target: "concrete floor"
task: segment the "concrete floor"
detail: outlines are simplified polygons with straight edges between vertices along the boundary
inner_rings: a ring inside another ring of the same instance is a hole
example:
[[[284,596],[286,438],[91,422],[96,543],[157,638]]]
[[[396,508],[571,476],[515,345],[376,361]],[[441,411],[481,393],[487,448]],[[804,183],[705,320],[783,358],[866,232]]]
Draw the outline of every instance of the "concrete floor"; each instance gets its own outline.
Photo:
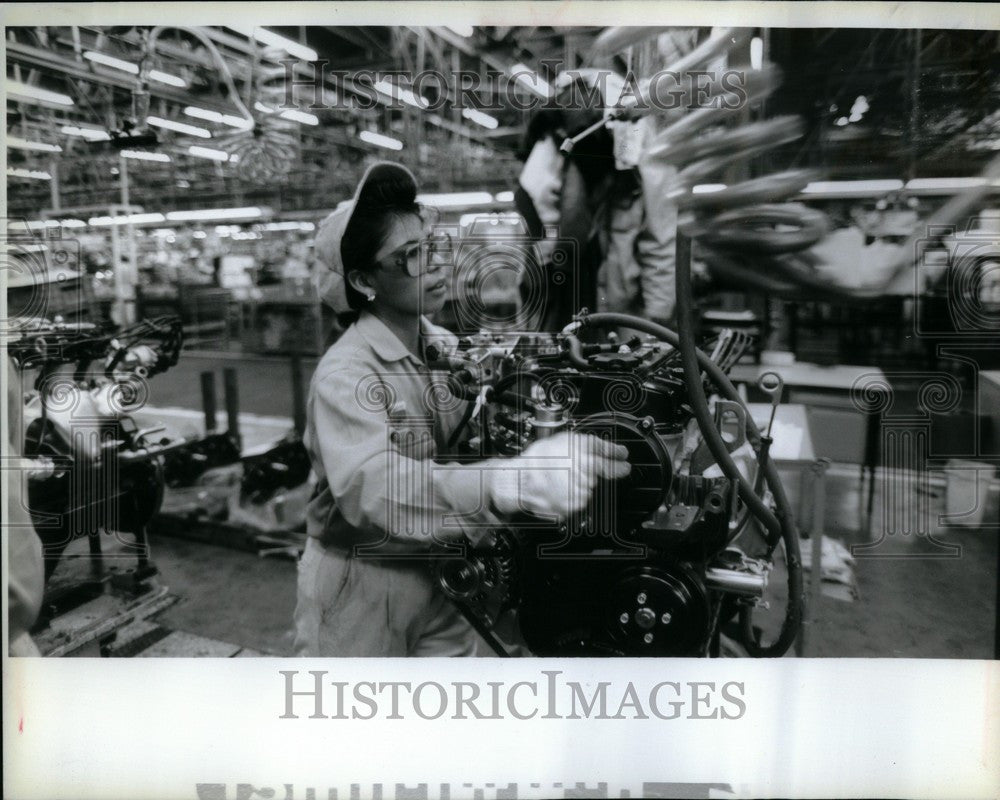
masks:
[[[932,486],[928,499],[933,534],[941,543],[961,546],[960,556],[944,558],[944,550],[927,536],[896,534],[856,559],[855,572],[859,599],[851,603],[822,595],[807,629],[805,656],[850,657],[994,658],[997,613],[998,515],[994,493],[984,527],[947,529],[935,523],[943,508],[944,487]],[[162,536],[151,539],[152,557],[161,571],[163,583],[183,599],[161,617],[170,627],[279,655],[291,654],[290,622],[295,600],[296,565],[291,559],[256,555]],[[280,388],[288,373],[287,360],[247,361],[185,355],[178,366],[152,382],[152,405],[200,407],[197,373],[232,365],[239,370],[241,410],[266,415],[291,415],[291,393]],[[857,466],[835,466],[827,476],[825,533],[847,545],[877,541],[892,508],[884,505],[883,496],[896,497],[899,504],[914,503],[914,497],[886,491],[886,475],[878,476],[871,534],[863,533]],[[787,483],[794,508],[798,508],[799,481],[790,474]],[[761,619],[766,629],[781,611],[775,604]],[[302,367],[307,381],[311,364]]]

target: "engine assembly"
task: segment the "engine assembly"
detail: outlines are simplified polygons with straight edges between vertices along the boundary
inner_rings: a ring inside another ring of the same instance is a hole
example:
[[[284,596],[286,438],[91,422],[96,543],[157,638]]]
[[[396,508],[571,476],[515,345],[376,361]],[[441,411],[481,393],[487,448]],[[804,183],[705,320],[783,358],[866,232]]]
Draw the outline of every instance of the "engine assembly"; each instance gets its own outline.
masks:
[[[788,636],[768,648],[761,646],[749,621],[752,608],[763,599],[778,538],[747,524],[754,515],[734,479],[707,468],[715,463],[698,431],[677,335],[663,328],[659,337],[621,339],[615,330],[596,336],[600,326],[631,327],[655,335],[659,326],[626,316],[583,313],[560,334],[483,334],[463,340],[461,351],[435,363],[448,370],[453,392],[473,400],[464,424],[472,433],[467,446],[478,457],[516,455],[533,442],[563,430],[590,434],[626,447],[632,472],[621,480],[599,482],[586,509],[560,524],[523,515],[467,548],[462,557],[437,559],[437,583],[500,655],[510,655],[512,643],[540,656],[699,656],[719,654],[723,627],[741,616],[745,648],[754,655],[776,655],[791,643]],[[759,434],[739,398],[717,400],[714,421],[728,453],[752,444],[757,456],[756,493],[775,484],[775,472],[765,481],[768,439]],[[726,329],[703,359],[715,368],[703,380],[712,385],[737,360],[751,342],[743,334]],[[786,552],[790,585],[800,580],[797,551]],[[791,586],[789,612],[797,628],[796,586]]]

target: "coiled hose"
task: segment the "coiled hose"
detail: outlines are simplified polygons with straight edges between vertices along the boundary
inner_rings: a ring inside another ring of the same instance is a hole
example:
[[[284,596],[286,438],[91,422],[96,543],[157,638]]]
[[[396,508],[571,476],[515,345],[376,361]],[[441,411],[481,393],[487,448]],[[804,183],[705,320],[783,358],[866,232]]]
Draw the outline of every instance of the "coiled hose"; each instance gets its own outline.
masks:
[[[741,607],[740,616],[742,642],[751,655],[757,657],[775,657],[783,655],[793,643],[800,628],[804,607],[804,593],[798,529],[774,462],[769,458],[764,465],[765,477],[776,503],[777,515],[770,510],[735,464],[711,416],[701,379],[702,369],[724,398],[743,404],[742,398],[726,374],[703,352],[696,348],[690,319],[693,315],[690,281],[690,258],[677,258],[677,299],[680,334],[652,321],[624,314],[607,312],[589,314],[580,318],[580,326],[611,326],[628,328],[653,335],[679,350],[687,377],[689,400],[707,445],[726,477],[735,482],[743,501],[765,529],[769,556],[780,541],[784,541],[787,566],[788,602],[780,633],[772,644],[764,645],[757,641],[752,628],[752,609],[747,606]],[[747,437],[755,451],[760,447],[761,433],[747,411]],[[691,247],[686,237],[679,235],[678,256],[684,256],[683,248]]]

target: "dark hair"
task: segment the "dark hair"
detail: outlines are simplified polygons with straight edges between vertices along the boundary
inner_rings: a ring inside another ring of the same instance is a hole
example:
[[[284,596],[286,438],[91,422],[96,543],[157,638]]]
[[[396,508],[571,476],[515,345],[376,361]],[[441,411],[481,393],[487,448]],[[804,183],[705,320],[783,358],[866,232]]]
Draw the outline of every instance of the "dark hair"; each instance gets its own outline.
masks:
[[[345,299],[353,311],[339,315],[338,320],[344,326],[357,319],[358,312],[367,306],[367,299],[352,286],[347,277],[352,270],[367,272],[375,268],[374,255],[383,246],[392,230],[393,222],[408,214],[420,214],[420,208],[416,202],[416,188],[412,182],[402,176],[392,176],[369,182],[359,198],[357,205],[340,243],[342,262],[344,266]]]

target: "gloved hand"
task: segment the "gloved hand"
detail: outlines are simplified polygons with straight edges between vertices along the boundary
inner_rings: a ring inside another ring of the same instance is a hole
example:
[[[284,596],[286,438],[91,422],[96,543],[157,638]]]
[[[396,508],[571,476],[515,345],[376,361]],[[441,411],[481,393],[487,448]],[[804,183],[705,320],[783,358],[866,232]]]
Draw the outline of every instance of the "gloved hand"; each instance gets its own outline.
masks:
[[[504,516],[520,512],[543,517],[553,516],[560,520],[585,507],[599,478],[622,478],[629,474],[631,467],[627,460],[628,449],[590,435],[563,432],[531,444],[521,455],[503,461],[504,467],[485,470],[486,483],[494,508]]]

